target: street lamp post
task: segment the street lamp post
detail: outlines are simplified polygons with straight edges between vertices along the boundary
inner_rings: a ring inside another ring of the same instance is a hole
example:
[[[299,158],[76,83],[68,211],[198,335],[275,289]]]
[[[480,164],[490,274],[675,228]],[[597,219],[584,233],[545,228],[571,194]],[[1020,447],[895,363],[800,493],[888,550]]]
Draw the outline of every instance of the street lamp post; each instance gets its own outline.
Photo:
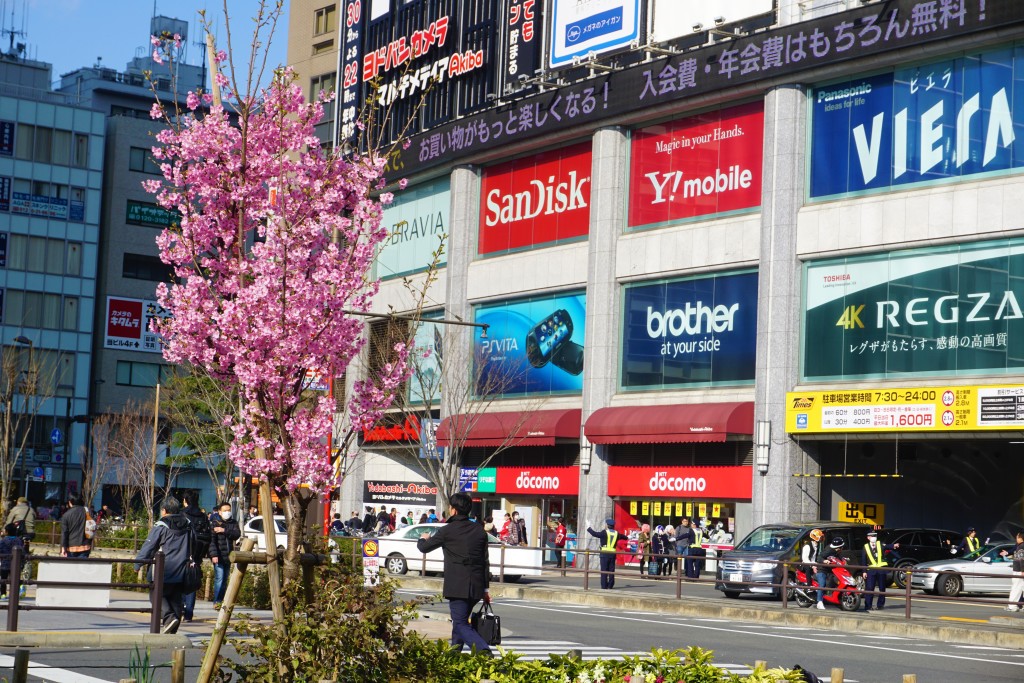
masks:
[[[64,427],[63,444],[64,450],[61,461],[61,479],[60,500],[61,510],[63,510],[67,502],[67,463],[71,450],[71,405],[72,395],[65,396],[66,404],[66,411]],[[70,385],[58,385],[57,390],[70,390],[73,395],[74,386]]]
[[[18,344],[28,346],[29,360],[28,374],[32,372],[33,360],[34,342],[28,337],[23,335],[15,337],[13,341]],[[24,489],[24,496],[28,496],[27,462],[25,460],[24,450],[20,445],[16,448],[21,460],[21,472]],[[22,413],[24,418],[26,413],[25,408],[26,404],[24,392],[22,395]],[[18,437],[16,432],[15,437],[16,445]],[[32,425],[27,426],[30,429]]]

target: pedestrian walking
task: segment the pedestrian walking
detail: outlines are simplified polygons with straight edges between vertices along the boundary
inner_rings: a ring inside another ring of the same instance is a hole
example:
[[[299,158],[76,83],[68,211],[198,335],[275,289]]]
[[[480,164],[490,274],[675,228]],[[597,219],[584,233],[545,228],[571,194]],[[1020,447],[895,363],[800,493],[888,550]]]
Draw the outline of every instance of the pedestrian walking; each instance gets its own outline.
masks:
[[[1008,604],[1005,610],[1009,612],[1017,612],[1019,608],[1018,604],[1024,594],[1024,531],[1018,531],[1016,534],[1016,544],[1012,552],[1002,551],[1000,555],[1007,556],[1012,560],[1012,572],[1011,587]]]
[[[617,542],[620,534],[614,529],[614,519],[608,517],[605,521],[605,529],[598,532],[593,530],[589,521],[587,523],[587,533],[600,540],[600,549],[601,589],[614,589]]]
[[[899,543],[883,544],[878,541],[878,532],[873,529],[867,532],[867,541],[863,547],[861,562],[867,568],[863,572],[866,582],[865,591],[878,591],[882,594],[878,596],[877,607],[874,611],[872,607],[874,595],[869,592],[865,597],[864,612],[879,611],[884,610],[886,587],[890,579],[889,575],[888,564],[884,556],[886,551],[898,549]]]
[[[210,516],[211,538],[208,554],[214,566],[214,609],[219,610],[226,592],[231,563],[229,554],[233,551],[235,542],[240,538],[241,533],[237,521],[232,518],[230,502],[222,502]],[[264,520],[264,526],[277,523],[275,519]]]
[[[88,557],[92,548],[91,538],[87,536],[87,525],[91,520],[80,496],[74,495],[69,498],[67,505],[68,509],[61,518],[61,555],[65,557],[76,558]]]
[[[352,510],[350,519],[344,524],[350,532],[356,532],[361,531],[362,525],[362,520],[356,510]]]
[[[508,539],[510,531],[511,523],[511,516],[507,511],[504,515],[504,521],[499,533],[499,540],[505,543],[509,543]]]
[[[641,576],[645,574],[647,566],[651,559],[651,528],[649,524],[645,523],[641,525],[640,530],[637,536],[637,556],[639,564],[639,571]]]
[[[36,514],[26,497],[22,496],[17,499],[16,504],[8,513],[5,522],[5,526],[9,524],[15,524],[18,530],[18,535],[22,540],[26,554],[30,553],[30,543],[35,537],[35,530]]]
[[[377,523],[377,517],[373,510],[372,506],[366,506],[366,513],[363,518],[362,527],[362,532],[365,534],[369,534],[373,532]]]
[[[196,564],[201,568],[203,558],[208,556],[210,545],[212,541],[212,527],[208,517],[199,507],[195,493],[188,493],[183,498],[183,506],[182,513],[190,523],[194,537],[193,558]],[[183,595],[183,621],[188,622],[193,621],[196,596],[196,590]]]
[[[519,512],[513,512],[510,519],[507,532],[506,539],[507,544],[517,546],[525,543],[525,541],[521,538],[522,528],[519,523]]]
[[[391,518],[385,505],[382,505],[376,519],[376,523],[374,531],[375,535],[385,535],[391,530]]]
[[[519,525],[519,545],[524,546],[529,545],[527,527],[525,519],[521,518],[518,512],[513,512],[513,520]]]
[[[159,549],[164,553],[162,622],[163,626],[161,633],[176,633],[183,615],[183,583],[185,570],[190,560],[193,538],[191,525],[188,520],[181,512],[181,507],[177,498],[168,495],[161,504],[161,519],[154,524],[136,557],[135,571],[142,567],[142,562],[152,560]],[[153,578],[151,568],[149,577]]]
[[[555,548],[555,552],[557,556],[557,564],[561,570],[561,576],[566,576],[566,560],[565,549],[567,538],[567,530],[561,517],[551,519],[555,526],[553,544]]]
[[[0,598],[5,598],[10,576],[11,556],[15,547],[19,547],[23,549],[24,545],[17,526],[13,524],[7,524],[3,529],[2,536],[0,539]]]
[[[661,574],[663,570],[667,551],[668,538],[662,525],[657,525],[651,535],[651,558],[648,571],[649,575],[656,576]]]
[[[435,509],[429,509],[427,516],[427,523],[438,523],[439,519],[436,513]]]
[[[977,551],[981,545],[981,541],[977,537],[976,529],[973,527],[968,527],[965,535],[957,546],[953,549],[952,553],[961,557]]]
[[[473,607],[481,600],[490,604],[489,585],[490,572],[487,535],[482,525],[470,520],[468,515],[472,507],[472,500],[468,494],[459,492],[452,495],[450,501],[450,516],[448,522],[432,536],[425,531],[417,542],[418,552],[427,553],[441,547],[444,559],[443,596],[448,600],[452,626],[451,644],[460,651],[466,644],[474,651],[490,653],[490,645],[468,624]]]
[[[684,564],[685,571],[685,559],[689,553],[690,545],[693,541],[694,535],[693,531],[690,525],[690,519],[687,517],[683,517],[676,529],[676,535],[675,539],[677,556],[683,558]]]
[[[664,568],[662,573],[665,575],[670,575],[675,573],[677,560],[676,545],[675,539],[676,537],[676,531],[673,526],[669,525],[665,527],[666,541],[666,553],[667,555]]]

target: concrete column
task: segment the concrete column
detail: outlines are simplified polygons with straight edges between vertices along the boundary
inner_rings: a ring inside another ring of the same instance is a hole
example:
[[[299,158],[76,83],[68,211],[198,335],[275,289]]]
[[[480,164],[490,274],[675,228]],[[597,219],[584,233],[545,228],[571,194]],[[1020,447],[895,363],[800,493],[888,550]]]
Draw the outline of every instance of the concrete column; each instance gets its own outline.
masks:
[[[797,216],[804,199],[805,149],[805,93],[800,86],[783,86],[768,92],[765,101],[765,133],[759,275],[757,348],[755,394],[755,420],[770,420],[772,440],[767,474],[761,474],[755,466],[753,494],[753,524],[758,525],[774,521],[817,518],[819,479],[794,479],[793,473],[817,472],[817,465],[802,448],[785,435],[785,394],[799,382],[799,358],[801,315],[801,265],[797,257]]]
[[[446,239],[447,257],[446,277],[447,291],[446,308],[449,317],[470,320],[472,311],[468,301],[468,272],[475,255],[479,225],[481,178],[480,170],[470,166],[461,166],[454,169],[451,175],[451,199],[449,232]],[[459,329],[465,331],[469,329],[451,326],[452,330]],[[467,334],[465,340],[472,338]]]
[[[617,389],[619,348],[618,291],[615,274],[616,245],[625,225],[626,187],[628,155],[628,137],[621,128],[607,128],[596,131],[593,137],[593,159],[591,185],[591,204],[586,297],[586,340],[582,405],[583,423],[597,409],[607,406]],[[580,547],[585,547],[586,521],[590,521],[597,530],[602,528],[603,520],[611,515],[613,508],[607,493],[610,455],[608,446],[590,445],[581,434],[581,464],[578,529]],[[596,555],[591,562],[597,567]]]

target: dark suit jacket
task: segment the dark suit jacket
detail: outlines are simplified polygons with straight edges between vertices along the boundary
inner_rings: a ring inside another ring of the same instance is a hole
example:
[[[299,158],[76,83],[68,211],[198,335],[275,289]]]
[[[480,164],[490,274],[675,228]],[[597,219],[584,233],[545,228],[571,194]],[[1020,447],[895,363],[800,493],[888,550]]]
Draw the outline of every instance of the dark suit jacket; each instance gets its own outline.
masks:
[[[417,547],[420,552],[426,553],[439,547],[443,550],[444,566],[443,597],[448,598],[460,598],[474,600],[482,599],[489,585],[490,578],[487,534],[479,523],[469,520],[467,516],[455,515],[431,538],[418,540]]]

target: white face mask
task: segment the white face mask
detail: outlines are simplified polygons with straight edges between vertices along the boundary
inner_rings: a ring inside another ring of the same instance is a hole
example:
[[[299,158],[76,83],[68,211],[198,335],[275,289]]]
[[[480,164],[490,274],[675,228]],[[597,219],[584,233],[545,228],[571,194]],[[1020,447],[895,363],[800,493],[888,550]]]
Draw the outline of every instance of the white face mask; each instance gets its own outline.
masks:
[[[232,514],[230,510],[226,510],[228,511],[222,511],[220,514],[221,518],[226,521],[231,519]]]

